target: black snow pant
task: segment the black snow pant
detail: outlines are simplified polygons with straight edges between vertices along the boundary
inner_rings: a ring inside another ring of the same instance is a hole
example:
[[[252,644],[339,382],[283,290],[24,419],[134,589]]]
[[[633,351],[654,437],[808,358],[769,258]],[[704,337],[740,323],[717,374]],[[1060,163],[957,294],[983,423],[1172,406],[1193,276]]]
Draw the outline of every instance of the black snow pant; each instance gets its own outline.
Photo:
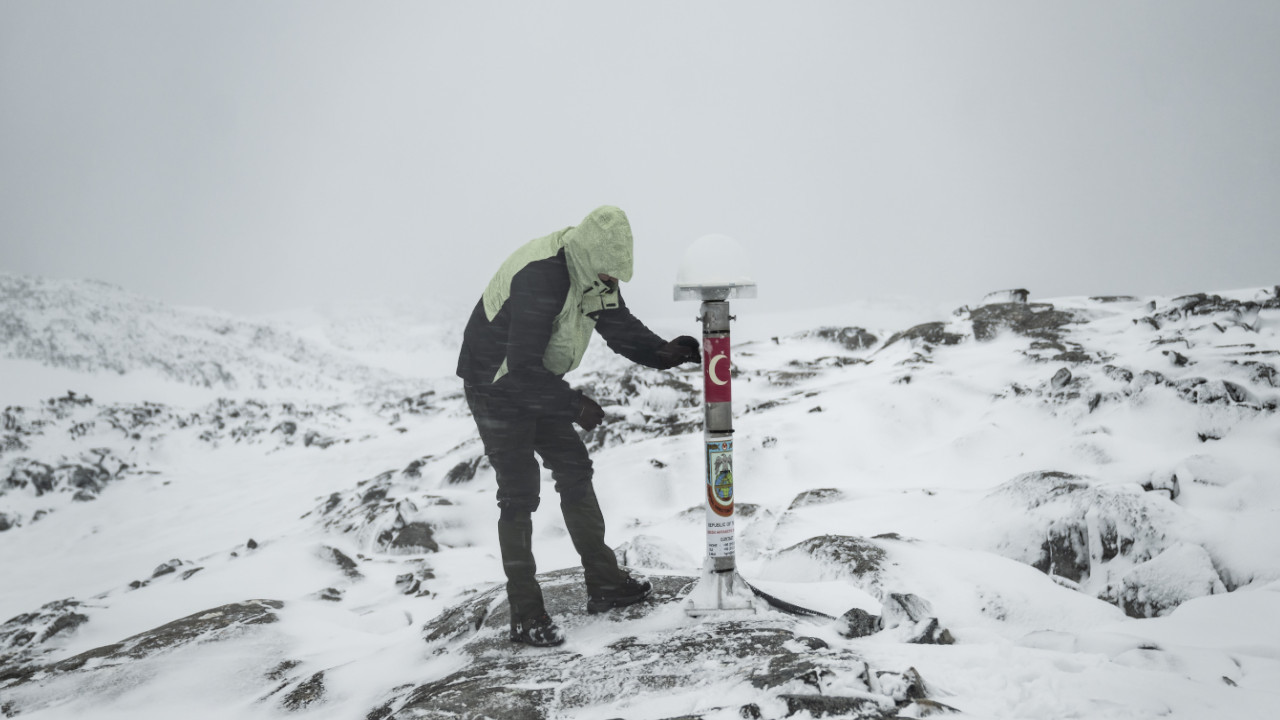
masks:
[[[587,589],[590,594],[606,593],[621,586],[629,575],[618,566],[615,554],[604,541],[605,524],[592,483],[593,471],[587,449],[570,420],[516,413],[467,387],[466,396],[487,455],[497,477],[497,498],[500,511],[498,534],[513,621],[527,620],[545,612],[542,593],[536,579],[536,565],[532,549],[532,513],[539,507],[540,473],[535,452],[552,474],[568,533],[582,561]]]

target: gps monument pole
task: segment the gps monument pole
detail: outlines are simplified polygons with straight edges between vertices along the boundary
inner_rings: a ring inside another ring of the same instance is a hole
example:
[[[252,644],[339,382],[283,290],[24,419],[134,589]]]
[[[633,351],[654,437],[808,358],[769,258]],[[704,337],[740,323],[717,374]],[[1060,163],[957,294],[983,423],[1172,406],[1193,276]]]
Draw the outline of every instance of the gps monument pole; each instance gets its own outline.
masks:
[[[702,577],[685,602],[688,615],[698,616],[731,611],[755,612],[759,604],[751,590],[737,574],[735,558],[732,386],[731,382],[729,298],[756,298],[756,285],[745,271],[741,248],[730,237],[714,235],[698,239],[687,251],[674,288],[674,300],[702,300],[699,317],[703,327],[702,362],[704,381],[704,430],[706,549]]]

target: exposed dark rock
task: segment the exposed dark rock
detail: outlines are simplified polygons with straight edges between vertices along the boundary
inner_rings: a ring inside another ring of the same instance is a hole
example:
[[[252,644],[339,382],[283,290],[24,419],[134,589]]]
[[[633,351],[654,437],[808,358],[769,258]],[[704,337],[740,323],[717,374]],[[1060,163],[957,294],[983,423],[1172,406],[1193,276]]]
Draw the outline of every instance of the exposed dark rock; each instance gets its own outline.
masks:
[[[860,608],[852,608],[841,616],[838,631],[843,636],[849,638],[855,638],[868,636],[880,631],[880,617],[872,614]]]
[[[329,602],[340,602],[343,598],[345,594],[343,590],[331,587],[327,587],[310,596],[316,599]]]
[[[885,698],[873,697],[847,697],[811,694],[784,694],[779,697],[786,703],[788,716],[805,713],[814,718],[825,717],[851,718],[860,720],[885,719],[897,716],[897,707]]]
[[[440,548],[434,537],[434,532],[431,526],[423,522],[411,522],[398,529],[391,532],[391,539],[386,545],[389,552],[408,553],[437,552]]]
[[[182,560],[178,559],[173,559],[157,567],[153,572],[152,579],[174,573],[178,568],[184,564]]]
[[[957,714],[962,712],[958,709],[940,702],[925,698],[920,698],[915,700],[904,709],[911,711],[912,715],[901,715],[898,717],[905,717],[922,718],[943,715]]]
[[[404,594],[413,594],[418,592],[421,587],[421,581],[415,577],[413,573],[398,574],[395,580],[395,586],[397,590]]]
[[[1116,381],[1127,384],[1133,381],[1134,377],[1134,373],[1130,370],[1112,365],[1106,365],[1103,369],[1104,374]]]
[[[407,475],[408,468],[403,471],[387,471],[358,483],[348,492],[331,494],[320,506],[303,516],[316,515],[323,526],[338,533],[355,535],[365,551],[397,554],[413,554],[438,551],[440,547],[436,534],[442,523],[437,515],[427,515],[427,509],[452,505],[447,499],[418,492],[421,481]]]
[[[1149,492],[1161,492],[1167,495],[1170,500],[1176,500],[1181,493],[1179,478],[1176,473],[1169,472],[1167,473],[1157,473],[1152,475],[1147,481],[1142,484],[1143,489]]]
[[[303,443],[305,447],[315,446],[324,449],[340,441],[338,439],[327,436],[315,430],[308,430],[304,436]]]
[[[1069,580],[1075,583],[1080,583],[1089,576],[1091,561],[1086,527],[1080,523],[1069,522],[1050,525],[1047,537],[1041,547],[1041,555],[1032,565],[1042,572]]]
[[[38,667],[40,657],[48,650],[41,647],[51,639],[65,637],[90,620],[89,617],[81,612],[81,603],[73,599],[65,599],[45,604],[37,611],[21,614],[0,625],[0,684],[10,678],[27,676]]]
[[[1175,298],[1160,308],[1150,306],[1153,316],[1140,319],[1156,327],[1202,317],[1215,316],[1223,319],[1227,324],[1239,326],[1249,330],[1255,330],[1259,312],[1263,309],[1272,309],[1280,305],[1276,298],[1269,298],[1263,302],[1249,301],[1241,301],[1203,293],[1199,293]]]
[[[830,645],[825,641],[817,637],[803,636],[797,636],[794,641],[812,651],[816,651],[829,649]]]
[[[1136,297],[1124,295],[1117,295],[1113,296],[1095,296],[1088,298],[1092,301],[1106,304],[1124,302],[1133,302],[1137,300]]]
[[[813,370],[777,370],[765,372],[765,376],[771,384],[781,387],[790,387],[800,382],[816,377],[818,373]]]
[[[837,502],[845,499],[846,495],[843,491],[832,488],[823,488],[821,489],[812,489],[801,492],[796,496],[788,507],[788,511],[808,506],[833,502]]]
[[[929,346],[943,345],[948,346],[958,344],[964,340],[964,335],[946,331],[947,322],[931,322],[918,325],[893,335],[886,341],[883,347],[886,348],[902,340],[913,341]]]
[[[344,553],[336,548],[326,546],[321,549],[321,556],[339,567],[345,575],[352,579],[359,579],[363,577],[359,570],[356,562]]]
[[[908,643],[919,644],[952,645],[956,641],[949,631],[941,626],[938,618],[929,618],[921,623],[917,623],[916,628],[907,641]]]
[[[459,462],[445,475],[445,481],[449,484],[458,484],[470,481],[474,478],[482,458],[480,455],[470,460]]]
[[[1201,377],[1195,377],[1177,381],[1171,384],[1183,399],[1196,404],[1238,404],[1249,403],[1252,399],[1248,391],[1236,384],[1226,380],[1211,380]]]
[[[885,629],[904,627],[909,628],[907,632],[907,642],[917,644],[936,644],[949,645],[954,643],[954,639],[946,629],[942,628],[937,618],[933,616],[931,603],[916,595],[907,593],[889,593],[883,605],[883,613],[879,624]]]
[[[1073,377],[1071,372],[1068,368],[1063,367],[1054,374],[1050,381],[1051,387],[1055,390],[1061,390],[1070,385]]]
[[[281,704],[286,710],[295,711],[304,709],[314,704],[322,702],[325,696],[324,671],[316,673],[296,687],[282,698]]]
[[[874,346],[879,340],[875,335],[860,327],[824,327],[813,331],[812,335],[828,341],[837,343],[849,350],[855,351],[868,349]]]
[[[1081,321],[1072,312],[1056,310],[1052,304],[1014,302],[989,304],[970,310],[969,318],[973,325],[975,338],[980,341],[993,340],[1001,330],[1008,330],[1023,336],[1053,341],[1060,341],[1063,326]]]
[[[889,593],[883,605],[882,626],[887,629],[897,627],[904,624],[915,624],[926,620],[932,617],[932,606],[928,601],[916,595],[908,593]]]
[[[994,493],[1009,496],[1014,496],[1026,502],[1029,508],[1034,508],[1066,495],[1088,489],[1090,485],[1084,478],[1068,473],[1057,471],[1040,471],[1021,475],[997,488]]]
[[[96,674],[110,672],[112,668],[196,642],[206,642],[222,639],[244,631],[249,626],[276,622],[277,617],[274,611],[284,607],[282,602],[271,600],[250,600],[196,613],[113,644],[97,648],[54,663],[44,664],[10,656],[0,656],[0,682],[7,682],[6,689],[9,693],[30,683],[54,682],[58,676],[76,672]],[[46,638],[75,628],[86,621],[76,613],[61,612],[76,605],[75,601],[62,601],[62,606],[53,610],[55,619],[44,632]],[[29,616],[20,616],[5,624],[6,629],[18,621],[33,622]],[[15,704],[12,712],[34,709]]]
[[[805,556],[829,564],[842,574],[859,581],[864,586],[877,584],[886,553],[878,544],[864,538],[838,535],[822,535],[805,540],[777,553],[777,559],[784,560],[795,555]]]

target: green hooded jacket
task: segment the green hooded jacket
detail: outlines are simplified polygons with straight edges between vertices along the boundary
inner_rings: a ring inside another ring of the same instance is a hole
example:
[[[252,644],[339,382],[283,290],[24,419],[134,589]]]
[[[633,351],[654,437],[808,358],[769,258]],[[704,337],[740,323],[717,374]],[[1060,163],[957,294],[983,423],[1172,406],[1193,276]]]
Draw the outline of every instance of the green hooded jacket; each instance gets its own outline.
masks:
[[[625,282],[631,280],[633,269],[633,238],[628,219],[621,209],[611,206],[603,206],[594,210],[579,224],[533,240],[518,249],[502,264],[485,289],[482,301],[487,320],[492,321],[510,297],[512,278],[530,263],[554,257],[563,249],[569,271],[570,289],[563,306],[553,322],[552,332],[542,359],[545,368],[556,375],[562,375],[578,367],[590,341],[596,322],[589,314],[620,306],[620,297],[614,288],[601,281],[597,275],[604,273]],[[495,382],[508,372],[505,360],[490,382]]]

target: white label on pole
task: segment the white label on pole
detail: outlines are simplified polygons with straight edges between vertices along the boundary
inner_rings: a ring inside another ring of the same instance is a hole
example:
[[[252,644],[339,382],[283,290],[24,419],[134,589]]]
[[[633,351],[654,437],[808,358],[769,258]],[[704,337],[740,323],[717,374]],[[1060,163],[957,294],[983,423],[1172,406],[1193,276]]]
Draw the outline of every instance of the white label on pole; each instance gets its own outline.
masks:
[[[735,553],[734,532],[734,499],[732,439],[717,439],[706,441],[707,493],[707,555],[712,558],[733,557]]]

